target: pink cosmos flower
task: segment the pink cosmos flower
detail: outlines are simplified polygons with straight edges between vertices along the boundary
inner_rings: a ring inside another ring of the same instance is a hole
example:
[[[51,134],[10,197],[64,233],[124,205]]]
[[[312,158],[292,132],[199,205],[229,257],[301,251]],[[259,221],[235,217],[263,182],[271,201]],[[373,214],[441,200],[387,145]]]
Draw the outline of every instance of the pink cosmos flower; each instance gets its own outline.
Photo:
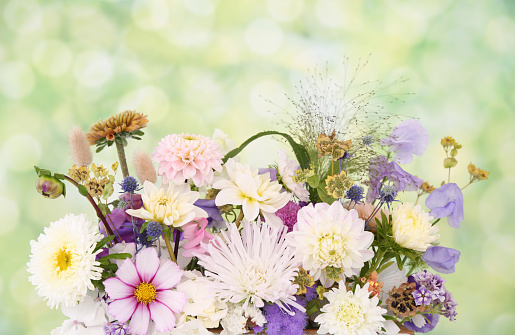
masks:
[[[128,257],[116,273],[116,277],[109,278],[104,281],[105,291],[113,301],[108,305],[108,312],[120,322],[125,323],[130,319],[130,333],[134,335],[146,335],[151,318],[154,322],[158,332],[172,331],[175,326],[175,313],[180,313],[183,309],[186,302],[186,295],[181,292],[169,290],[180,282],[183,272],[176,263],[166,260],[162,264],[155,249],[147,248],[136,254],[135,264]]]
[[[222,171],[222,160],[223,156],[217,143],[213,140],[205,136],[180,133],[169,135],[162,139],[152,155],[154,161],[159,163],[158,174],[163,177],[165,182],[173,181],[177,184],[182,184],[188,179],[192,179],[193,183],[199,188],[212,182],[214,173],[213,170],[220,172]]]
[[[209,221],[205,218],[197,218],[192,221],[181,227],[183,230],[185,239],[188,240],[183,246],[184,252],[182,252],[182,256],[187,257],[192,257],[198,254],[203,254],[207,251],[204,245],[208,243],[214,237],[205,230],[205,229]]]

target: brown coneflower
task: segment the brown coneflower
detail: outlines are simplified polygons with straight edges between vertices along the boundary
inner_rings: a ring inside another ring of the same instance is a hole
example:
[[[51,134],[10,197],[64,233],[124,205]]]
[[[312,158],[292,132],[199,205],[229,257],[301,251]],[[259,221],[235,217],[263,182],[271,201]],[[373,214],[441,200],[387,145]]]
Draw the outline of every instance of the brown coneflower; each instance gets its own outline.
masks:
[[[114,115],[105,120],[101,120],[92,125],[89,131],[86,135],[90,145],[94,145],[99,140],[105,138],[109,141],[113,141],[116,135],[123,132],[133,132],[145,127],[148,122],[147,116],[141,113],[137,113],[134,111],[124,111],[124,112]]]

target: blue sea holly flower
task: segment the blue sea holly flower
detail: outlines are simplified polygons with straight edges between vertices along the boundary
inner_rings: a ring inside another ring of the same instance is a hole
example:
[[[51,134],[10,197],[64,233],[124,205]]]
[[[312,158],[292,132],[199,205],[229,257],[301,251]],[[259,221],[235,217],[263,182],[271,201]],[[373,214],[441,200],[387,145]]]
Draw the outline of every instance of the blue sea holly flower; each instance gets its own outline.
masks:
[[[389,146],[391,152],[395,152],[394,160],[401,164],[407,164],[411,162],[414,154],[420,156],[425,152],[429,142],[429,137],[428,132],[421,124],[419,120],[413,119],[404,121],[394,128],[390,136],[380,140],[380,145]]]
[[[449,225],[455,228],[459,228],[460,227],[459,223],[463,221],[464,217],[463,204],[463,195],[461,189],[454,183],[448,183],[433,191],[428,197],[425,202],[426,206],[431,210],[430,215],[436,218],[442,218],[447,217]]]
[[[459,251],[455,249],[438,246],[430,246],[425,252],[422,256],[422,260],[428,265],[436,271],[442,273],[447,274],[455,272],[455,264],[459,261],[460,253]]]
[[[135,178],[131,176],[126,176],[120,185],[124,193],[131,193],[133,194],[141,189],[139,186],[138,182]]]

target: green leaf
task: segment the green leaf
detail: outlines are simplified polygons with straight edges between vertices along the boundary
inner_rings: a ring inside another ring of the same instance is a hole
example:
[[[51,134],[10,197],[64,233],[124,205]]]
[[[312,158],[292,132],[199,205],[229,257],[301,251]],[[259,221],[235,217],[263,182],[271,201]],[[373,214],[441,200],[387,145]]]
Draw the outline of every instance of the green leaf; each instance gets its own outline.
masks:
[[[51,171],[44,169],[42,169],[36,166],[34,166],[35,170],[39,177],[47,175],[50,176],[52,175]]]
[[[55,172],[54,177],[60,180],[65,180],[65,175],[59,173],[56,173]]]
[[[400,256],[401,255],[397,254],[395,256],[397,262],[398,268],[401,272],[403,268],[402,260],[401,262]]]
[[[288,142],[292,148],[298,162],[302,169],[309,169],[309,158],[308,153],[305,148],[300,145],[289,135],[281,132],[275,131],[265,131],[257,134],[251,137],[244,142],[237,148],[231,151],[222,159],[225,164],[229,158],[232,158],[239,154],[246,146],[255,140],[261,137],[269,135],[279,135],[284,137]]]
[[[89,195],[87,188],[83,185],[78,185],[78,190],[80,194],[86,197]]]
[[[96,150],[96,153],[98,153],[102,151],[106,146],[106,144],[100,146],[98,146]]]
[[[107,205],[103,203],[99,203],[98,206],[98,207],[104,216],[108,216],[106,215],[110,213],[110,211],[108,205]]]
[[[122,137],[121,140],[124,147],[128,145],[127,139],[124,137]]]
[[[138,136],[143,136],[144,134],[144,132],[140,130],[135,130],[137,131],[134,131],[130,134]]]
[[[102,248],[108,243],[114,240],[115,236],[111,235],[106,237],[105,237],[97,243],[95,248],[93,252],[93,253]]]
[[[325,189],[319,186],[317,189],[317,192],[319,196],[322,201],[328,203],[328,204],[332,204],[336,199],[330,196],[326,193]]]
[[[104,261],[102,260],[120,259],[132,258],[132,255],[129,253],[115,253],[117,254],[113,254],[107,255],[99,259],[100,262]]]
[[[308,178],[308,180],[307,180],[310,187],[317,188],[319,186],[320,180],[317,174],[314,175]]]

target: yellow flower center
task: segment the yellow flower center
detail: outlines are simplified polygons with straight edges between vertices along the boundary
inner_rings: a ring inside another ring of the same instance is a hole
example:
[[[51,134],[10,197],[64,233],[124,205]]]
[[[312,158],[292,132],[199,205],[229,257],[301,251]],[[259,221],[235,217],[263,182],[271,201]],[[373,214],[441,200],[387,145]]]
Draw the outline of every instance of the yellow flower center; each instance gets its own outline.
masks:
[[[159,206],[161,206],[168,207],[172,202],[170,198],[165,196],[161,196],[155,200],[155,203]]]
[[[56,257],[57,267],[59,270],[59,272],[64,271],[71,265],[72,261],[72,256],[71,252],[65,249],[60,249],[57,254]]]
[[[346,324],[350,328],[359,328],[360,325],[364,323],[364,316],[363,309],[359,305],[352,302],[347,302],[349,303],[343,304],[338,306],[338,310],[336,312],[336,316],[338,320],[342,323]]]
[[[137,286],[134,292],[134,295],[139,303],[146,304],[148,304],[156,299],[157,292],[155,287],[154,285],[150,283],[142,282],[141,284]]]

